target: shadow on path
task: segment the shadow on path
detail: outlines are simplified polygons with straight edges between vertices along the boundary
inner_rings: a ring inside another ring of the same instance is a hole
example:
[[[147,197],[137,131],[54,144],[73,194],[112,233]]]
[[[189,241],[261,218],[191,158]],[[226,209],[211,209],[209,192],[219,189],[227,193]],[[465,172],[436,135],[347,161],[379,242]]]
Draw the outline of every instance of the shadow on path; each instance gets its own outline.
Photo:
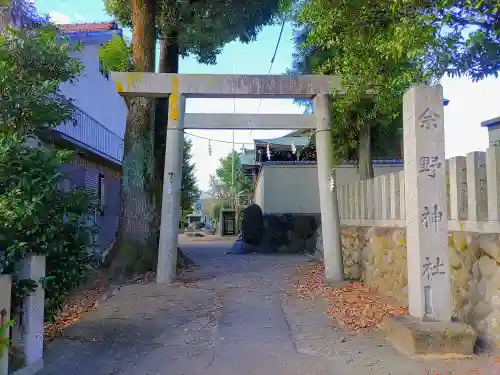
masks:
[[[190,283],[182,282],[171,285],[145,284],[129,285],[120,289],[113,298],[102,302],[98,309],[86,315],[83,320],[64,331],[63,336],[47,346],[44,369],[39,375],[230,375],[249,374],[253,375],[348,374],[393,374],[434,375],[459,374],[494,375],[492,358],[461,362],[423,362],[408,359],[398,354],[376,335],[354,336],[331,325],[322,301],[308,301],[295,298],[284,292],[291,289],[290,277],[295,273],[296,266],[308,261],[307,257],[299,255],[229,255],[225,253],[231,244],[227,241],[201,241],[182,242],[181,247],[197,266],[183,277]]]

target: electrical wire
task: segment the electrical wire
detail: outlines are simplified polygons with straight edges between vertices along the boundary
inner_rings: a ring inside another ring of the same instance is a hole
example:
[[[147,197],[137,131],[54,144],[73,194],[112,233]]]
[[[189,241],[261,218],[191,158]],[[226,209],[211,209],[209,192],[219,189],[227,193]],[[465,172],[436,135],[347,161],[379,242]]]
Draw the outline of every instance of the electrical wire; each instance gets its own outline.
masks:
[[[206,140],[211,142],[215,142],[222,143],[230,144],[234,143],[232,141],[228,141],[217,139],[210,138],[194,134],[183,131],[185,135]],[[253,142],[235,142],[235,145],[248,145],[252,143]],[[320,131],[315,130],[314,129],[313,134],[317,134],[315,133],[323,131],[329,131],[327,130],[318,130]]]
[[[279,35],[275,48],[273,56],[271,60],[269,69],[268,74],[268,75],[271,73],[272,69],[277,53],[279,47],[283,32],[286,21],[286,18],[284,18],[282,22],[282,23]],[[257,113],[259,112],[262,102],[263,98],[261,98],[257,109]]]
[[[214,139],[190,133],[184,131],[184,134],[189,136],[206,140],[212,142],[224,143],[229,144],[233,144],[233,142],[232,141],[228,141],[216,139]],[[245,142],[247,143],[239,142],[234,142],[235,145],[247,145],[251,143],[252,142]]]

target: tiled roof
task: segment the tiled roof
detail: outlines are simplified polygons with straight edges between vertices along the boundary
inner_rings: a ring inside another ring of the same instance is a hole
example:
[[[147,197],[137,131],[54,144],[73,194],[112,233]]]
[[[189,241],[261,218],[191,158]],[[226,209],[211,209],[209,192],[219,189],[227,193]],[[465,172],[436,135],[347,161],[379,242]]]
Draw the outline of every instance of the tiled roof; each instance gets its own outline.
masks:
[[[491,127],[496,126],[500,124],[500,117],[495,117],[497,118],[494,118],[481,122],[481,126],[486,127]]]
[[[99,23],[93,23],[71,24],[61,24],[57,27],[62,31],[66,33],[92,32],[104,32],[112,30],[120,30],[115,22],[103,22]]]
[[[372,161],[374,165],[381,165],[392,164],[397,165],[404,164],[404,161],[401,159],[373,159]],[[355,164],[358,162],[354,161],[348,161],[341,164]]]
[[[292,137],[284,136],[284,137],[269,139],[254,139],[254,143],[257,144],[270,144],[270,146],[275,145],[291,146],[293,142],[297,146],[306,146],[309,142],[309,137]]]
[[[266,161],[261,164],[265,166],[270,165],[314,165],[318,164],[314,161]]]

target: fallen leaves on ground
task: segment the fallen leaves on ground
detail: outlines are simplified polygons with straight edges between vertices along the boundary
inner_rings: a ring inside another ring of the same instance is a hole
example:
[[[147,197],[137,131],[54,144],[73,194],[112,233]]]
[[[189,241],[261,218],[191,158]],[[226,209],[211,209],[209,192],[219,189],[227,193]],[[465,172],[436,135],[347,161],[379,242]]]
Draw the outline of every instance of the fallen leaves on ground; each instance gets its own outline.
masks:
[[[343,287],[335,288],[324,285],[324,265],[316,263],[310,263],[300,267],[298,274],[297,291],[299,296],[303,298],[310,298],[318,296],[322,296],[329,305],[328,314],[340,324],[344,327],[355,332],[374,329],[386,317],[391,316],[404,315],[408,313],[407,307],[400,307],[388,304],[382,297],[372,292],[367,284],[355,283],[347,285]]]
[[[98,275],[89,286],[82,291],[68,298],[53,323],[46,323],[44,330],[44,341],[49,342],[61,335],[62,331],[80,320],[84,314],[97,308],[105,290],[105,282],[102,275]]]
[[[62,334],[63,330],[71,326],[83,318],[86,313],[96,309],[104,298],[108,287],[104,273],[99,273],[89,285],[81,291],[69,297],[53,323],[46,323],[44,331],[44,341],[49,342]],[[125,282],[125,284],[145,284],[154,282],[156,278],[156,272],[146,272],[146,273],[130,279]],[[181,282],[187,287],[195,287],[196,279],[183,281],[182,279],[187,272],[192,271],[194,267],[191,263],[179,271],[179,277]]]

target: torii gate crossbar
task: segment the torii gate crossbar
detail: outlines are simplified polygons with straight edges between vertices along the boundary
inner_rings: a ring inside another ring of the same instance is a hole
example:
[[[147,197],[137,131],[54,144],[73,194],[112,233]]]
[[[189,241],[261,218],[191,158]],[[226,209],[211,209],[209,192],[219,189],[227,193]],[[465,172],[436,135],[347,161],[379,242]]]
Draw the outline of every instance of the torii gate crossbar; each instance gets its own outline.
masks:
[[[209,75],[158,73],[128,73],[114,72],[110,74],[115,84],[116,89],[122,96],[169,97],[169,119],[168,117],[162,208],[157,276],[157,283],[172,283],[176,274],[176,264],[182,171],[183,130],[189,129],[316,129],[316,145],[325,273],[325,282],[337,282],[343,280],[343,267],[340,237],[340,228],[332,152],[332,134],[330,124],[330,101],[329,96],[334,90],[341,93],[342,89],[339,77],[333,76],[234,75]],[[210,98],[313,98],[314,115],[223,114],[185,114],[186,97]]]

